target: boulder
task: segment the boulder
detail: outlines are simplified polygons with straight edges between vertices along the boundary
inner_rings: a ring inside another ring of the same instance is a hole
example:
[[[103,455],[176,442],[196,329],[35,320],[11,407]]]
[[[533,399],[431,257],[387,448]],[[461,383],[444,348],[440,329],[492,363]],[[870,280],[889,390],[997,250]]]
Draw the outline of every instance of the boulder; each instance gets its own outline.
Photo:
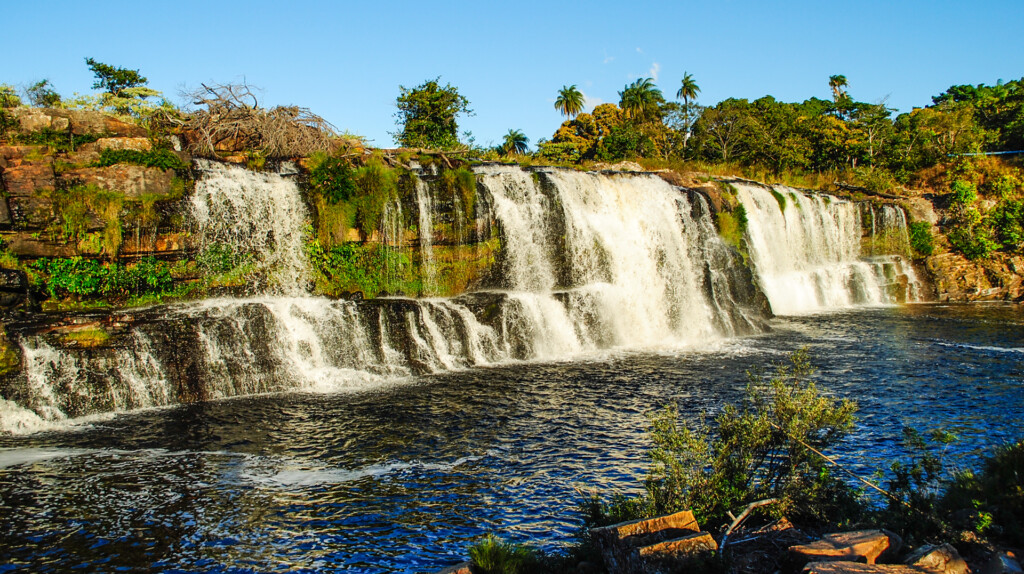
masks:
[[[641,567],[639,552],[639,548],[700,533],[700,529],[691,511],[683,511],[675,514],[655,518],[630,521],[604,527],[591,529],[591,534],[601,553],[609,574],[639,572]]]
[[[25,107],[13,108],[9,113],[18,121],[20,131],[25,132],[32,133],[41,131],[45,129],[52,129],[53,118],[45,109]]]
[[[27,300],[28,292],[28,280],[24,271],[0,268],[0,306],[5,307],[14,307],[23,303]]]
[[[99,134],[117,137],[125,137],[134,138],[147,136],[146,130],[142,127],[124,122],[114,117],[101,112],[89,110],[67,110],[68,117],[72,133],[76,135],[94,135]]]
[[[969,574],[970,570],[966,563],[951,545],[945,544],[943,545],[927,545],[917,549],[904,559],[905,564],[930,571],[946,574]]]
[[[697,564],[701,558],[711,556],[718,548],[714,539],[707,531],[698,533],[641,547],[637,549],[641,571],[646,574],[669,573],[683,571],[688,564],[693,565],[693,570],[698,571]]]
[[[809,562],[834,561],[862,561],[872,565],[880,555],[892,546],[889,535],[880,530],[864,530],[829,534],[817,541],[804,545],[793,546],[789,548],[789,553],[794,563],[803,564]]]
[[[4,188],[10,196],[32,196],[38,191],[51,191],[55,189],[56,180],[52,165],[45,163],[34,165],[19,165],[15,167],[9,167],[3,171],[2,176]]]
[[[927,570],[913,566],[885,564],[868,564],[860,562],[840,561],[821,561],[808,563],[801,573],[806,574],[935,574]]]
[[[121,192],[128,198],[140,198],[143,194],[168,197],[171,193],[174,171],[126,164],[117,164],[109,167],[92,167],[72,169],[62,174],[62,178],[71,183],[86,185],[93,185],[106,189]]]
[[[101,138],[96,141],[94,145],[101,151],[106,149],[119,150],[148,151],[152,149],[152,143],[150,139],[145,137],[113,137],[109,138]]]

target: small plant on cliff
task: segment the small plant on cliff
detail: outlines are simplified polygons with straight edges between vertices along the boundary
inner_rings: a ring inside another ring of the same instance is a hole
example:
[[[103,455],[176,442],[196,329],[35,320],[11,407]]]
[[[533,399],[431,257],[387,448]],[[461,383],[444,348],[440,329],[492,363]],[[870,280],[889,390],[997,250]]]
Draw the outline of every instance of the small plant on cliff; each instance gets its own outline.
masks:
[[[922,221],[910,223],[908,230],[910,243],[911,247],[918,256],[928,256],[932,254],[934,250],[934,240],[931,231],[931,224]]]
[[[353,173],[348,161],[342,158],[327,155],[322,152],[311,157],[316,163],[310,171],[309,182],[313,189],[323,197],[331,206],[343,201],[348,201],[356,192],[356,186],[353,180]]]
[[[156,148],[147,151],[133,150],[123,150],[105,149],[100,152],[100,157],[93,165],[97,167],[104,167],[119,164],[128,164],[165,169],[187,169],[189,164],[181,160],[173,151],[163,148]]]

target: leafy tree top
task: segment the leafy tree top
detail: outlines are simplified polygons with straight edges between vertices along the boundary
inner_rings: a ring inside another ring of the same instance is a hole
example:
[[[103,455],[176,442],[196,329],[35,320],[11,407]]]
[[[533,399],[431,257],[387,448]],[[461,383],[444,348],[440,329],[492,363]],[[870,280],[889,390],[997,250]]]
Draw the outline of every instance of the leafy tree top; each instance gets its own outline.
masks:
[[[620,93],[620,106],[627,118],[645,121],[658,118],[659,106],[665,102],[662,92],[655,85],[652,78],[641,78],[626,86],[624,90]]]
[[[700,91],[700,88],[694,79],[692,74],[684,72],[684,76],[681,82],[681,86],[677,92],[677,98],[684,100],[684,105],[688,105],[689,100],[696,99],[697,95]]]
[[[554,105],[556,109],[563,115],[573,118],[580,114],[583,110],[584,104],[584,96],[577,88],[575,84],[570,86],[565,86],[560,90]]]
[[[442,87],[437,77],[411,89],[400,85],[400,94],[396,101],[398,109],[396,123],[401,127],[401,131],[395,135],[397,143],[404,147],[420,147],[438,149],[447,149],[459,146],[457,116],[461,114],[472,115],[468,100],[449,84]]]
[[[521,130],[510,129],[504,137],[503,143],[497,150],[503,155],[520,155],[527,152],[529,140]]]
[[[142,87],[148,83],[148,79],[141,75],[138,70],[116,67],[96,61],[92,58],[86,58],[85,62],[96,77],[96,82],[92,85],[93,89],[101,89],[114,96],[120,96],[125,89]]]

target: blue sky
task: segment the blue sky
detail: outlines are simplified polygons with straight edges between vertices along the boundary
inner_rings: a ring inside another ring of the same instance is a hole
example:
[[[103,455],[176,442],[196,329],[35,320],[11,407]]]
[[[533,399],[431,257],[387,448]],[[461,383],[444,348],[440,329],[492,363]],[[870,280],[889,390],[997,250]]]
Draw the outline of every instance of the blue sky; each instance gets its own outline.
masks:
[[[61,94],[90,93],[93,78],[83,61],[86,56],[117,66],[140,69],[153,86],[180,104],[178,92],[205,82],[247,82],[262,89],[262,105],[293,104],[308,107],[341,129],[367,137],[374,146],[391,147],[398,85],[412,87],[438,75],[470,100],[475,115],[459,122],[481,144],[498,143],[510,128],[522,129],[532,142],[552,135],[562,119],[552,106],[559,87],[575,83],[592,102],[616,102],[624,85],[639,77],[654,77],[667,96],[674,96],[684,72],[691,72],[702,89],[698,101],[710,105],[728,97],[756,98],[769,94],[787,102],[829,96],[828,75],[845,74],[852,97],[909,111],[954,84],[994,83],[1024,77],[1024,3],[1019,0],[841,1],[722,0],[699,2],[429,2],[330,2],[326,1],[166,2],[7,1],[1,9],[5,55],[0,66],[0,81],[21,87],[47,77]]]

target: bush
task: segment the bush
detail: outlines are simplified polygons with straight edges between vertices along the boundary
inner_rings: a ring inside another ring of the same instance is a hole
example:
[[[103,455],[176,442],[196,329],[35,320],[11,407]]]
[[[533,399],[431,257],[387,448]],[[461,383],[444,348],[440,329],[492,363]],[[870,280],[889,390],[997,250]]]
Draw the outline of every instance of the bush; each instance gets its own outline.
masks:
[[[913,250],[920,256],[927,256],[932,254],[934,250],[934,240],[931,231],[931,224],[924,222],[912,222],[909,226],[908,231],[910,243]]]
[[[994,456],[985,461],[982,472],[976,475],[969,471],[958,474],[940,500],[938,505],[943,515],[950,516],[956,529],[967,529],[1007,544],[1015,544],[1024,538],[1024,440],[998,449]]]
[[[775,373],[768,381],[752,374],[745,398],[739,407],[727,406],[714,420],[714,432],[702,419],[694,428],[680,427],[676,407],[669,407],[651,417],[652,465],[646,484],[649,508],[655,515],[690,509],[703,525],[718,525],[725,521],[727,513],[759,499],[776,498],[780,500],[772,509],[795,519],[809,519],[822,522],[841,522],[857,515],[861,509],[854,491],[830,473],[826,463],[808,447],[821,451],[838,442],[852,426],[856,404],[848,400],[837,401],[824,396],[810,379],[813,373],[805,350],[792,353],[789,365],[777,365]]]
[[[315,166],[310,170],[309,182],[313,189],[323,197],[331,206],[343,201],[347,201],[355,195],[356,189],[351,168],[345,159],[322,154]]]
[[[955,180],[951,186],[951,202],[953,206],[957,206],[964,207],[973,204],[977,197],[977,189],[974,184],[963,180]]]
[[[173,285],[173,279],[168,265],[151,258],[144,259],[130,266],[115,264],[104,265],[94,260],[73,257],[64,259],[40,259],[31,264],[31,268],[46,275],[46,290],[51,298],[64,298],[70,296],[90,298],[109,297],[117,299],[125,299],[132,295],[163,293],[169,291]]]
[[[527,546],[504,542],[492,535],[488,536],[469,549],[469,553],[476,570],[482,574],[517,574],[534,571],[539,560],[537,553]]]

